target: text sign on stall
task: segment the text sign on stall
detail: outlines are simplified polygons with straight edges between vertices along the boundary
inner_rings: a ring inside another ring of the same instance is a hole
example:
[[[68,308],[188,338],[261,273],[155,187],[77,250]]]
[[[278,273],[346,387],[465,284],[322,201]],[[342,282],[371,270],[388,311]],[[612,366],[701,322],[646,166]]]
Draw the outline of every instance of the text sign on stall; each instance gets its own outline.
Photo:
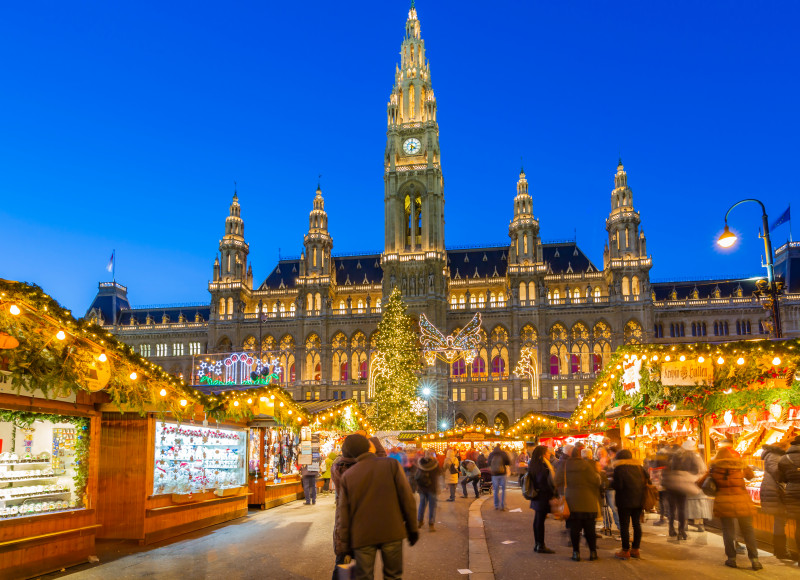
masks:
[[[640,392],[640,386],[642,359],[634,358],[624,362],[623,367],[624,370],[622,379],[624,391],[627,395],[631,395]]]
[[[711,385],[713,381],[713,364],[711,360],[704,360],[703,364],[696,360],[685,360],[687,361],[664,362],[661,367],[661,385],[677,386]]]

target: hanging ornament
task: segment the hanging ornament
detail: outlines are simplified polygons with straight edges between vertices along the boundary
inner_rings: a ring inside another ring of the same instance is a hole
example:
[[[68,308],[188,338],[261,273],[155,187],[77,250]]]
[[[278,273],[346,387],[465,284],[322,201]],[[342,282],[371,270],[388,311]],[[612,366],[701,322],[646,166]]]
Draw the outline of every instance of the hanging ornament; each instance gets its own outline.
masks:
[[[781,405],[777,403],[774,403],[769,406],[769,412],[775,422],[780,420],[783,413],[783,409]]]
[[[723,416],[723,420],[726,425],[726,426],[730,427],[733,423],[733,414],[731,410],[726,410]]]

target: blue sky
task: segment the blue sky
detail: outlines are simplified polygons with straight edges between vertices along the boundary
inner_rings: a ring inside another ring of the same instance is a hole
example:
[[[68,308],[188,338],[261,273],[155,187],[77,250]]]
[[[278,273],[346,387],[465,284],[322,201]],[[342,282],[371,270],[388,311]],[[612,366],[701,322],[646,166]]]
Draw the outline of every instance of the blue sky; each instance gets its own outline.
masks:
[[[135,305],[203,301],[236,179],[255,278],[264,279],[279,255],[299,255],[320,172],[335,252],[381,251],[383,239],[383,158],[388,102],[409,2],[365,2],[26,2],[6,3],[0,11],[0,200],[0,220],[5,234],[0,269],[2,277],[38,283],[78,315],[89,305],[113,248],[118,256],[117,276]],[[653,279],[760,274],[759,210],[753,203],[734,210],[730,224],[743,235],[736,252],[723,254],[713,247],[728,205],[750,195],[763,200],[772,219],[798,198],[800,47],[796,34],[800,5],[795,2],[453,2],[420,0],[417,4],[438,103],[445,188],[447,245],[505,242],[522,155],[544,241],[577,238],[580,246],[600,268],[616,160],[621,152],[654,262]],[[773,232],[776,247],[788,239],[787,225]]]

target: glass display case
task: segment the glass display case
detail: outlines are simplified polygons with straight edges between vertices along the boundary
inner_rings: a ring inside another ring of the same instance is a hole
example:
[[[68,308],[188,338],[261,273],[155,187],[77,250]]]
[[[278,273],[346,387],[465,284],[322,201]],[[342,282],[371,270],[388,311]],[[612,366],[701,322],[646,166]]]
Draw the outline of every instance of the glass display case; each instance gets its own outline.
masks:
[[[241,430],[180,424],[174,422],[156,421],[153,494],[186,494],[209,490],[231,488],[247,485],[247,430]]]
[[[9,422],[0,422],[0,519],[54,512],[80,507],[75,491],[75,448],[77,437],[76,428],[73,424],[48,421],[34,421],[30,425],[19,426]]]

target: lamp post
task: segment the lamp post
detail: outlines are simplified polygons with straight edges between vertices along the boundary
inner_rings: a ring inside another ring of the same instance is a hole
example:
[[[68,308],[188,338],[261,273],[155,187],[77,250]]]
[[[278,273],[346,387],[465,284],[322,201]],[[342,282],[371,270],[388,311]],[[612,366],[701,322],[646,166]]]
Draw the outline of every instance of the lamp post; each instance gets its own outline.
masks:
[[[770,311],[772,316],[772,333],[775,338],[782,338],[782,333],[778,297],[782,285],[775,281],[772,247],[769,232],[768,218],[764,204],[760,200],[749,198],[737,202],[728,209],[725,215],[725,223],[724,230],[717,242],[722,248],[730,248],[736,243],[737,237],[729,228],[727,223],[730,212],[737,206],[747,202],[754,202],[759,204],[762,210],[762,220],[763,232],[758,235],[764,240],[767,274],[767,283],[757,284],[759,293],[767,298],[764,307]]]

